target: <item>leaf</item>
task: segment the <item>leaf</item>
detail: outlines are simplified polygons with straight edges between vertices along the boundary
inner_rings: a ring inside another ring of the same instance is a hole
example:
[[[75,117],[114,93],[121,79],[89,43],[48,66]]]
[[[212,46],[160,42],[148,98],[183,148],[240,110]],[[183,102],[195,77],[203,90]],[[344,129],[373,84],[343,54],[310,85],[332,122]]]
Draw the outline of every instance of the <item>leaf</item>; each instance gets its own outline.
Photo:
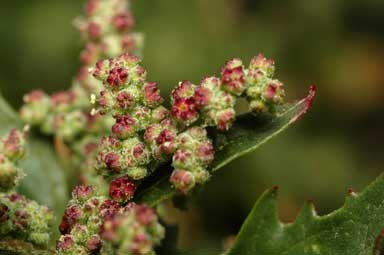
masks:
[[[61,215],[65,208],[68,198],[67,188],[63,172],[58,162],[52,142],[48,139],[37,135],[31,132],[28,137],[27,157],[21,161],[21,165],[27,176],[22,180],[18,189],[21,193],[34,200],[53,209],[57,215]],[[11,129],[15,128],[22,129],[23,125],[17,114],[7,103],[4,98],[0,95],[0,136],[6,135]],[[57,231],[57,225],[54,230]]]
[[[213,130],[208,131],[212,139],[215,149],[215,159],[210,168],[210,172],[215,172],[232,161],[242,156],[255,150],[268,141],[289,127],[305,114],[311,107],[314,99],[316,90],[315,86],[311,86],[308,96],[302,100],[294,104],[287,104],[279,110],[277,115],[265,114],[254,115],[250,113],[239,116],[231,129],[224,133]],[[175,193],[168,181],[170,173],[172,170],[169,165],[161,168],[155,171],[155,176],[151,178],[145,183],[143,183],[136,196],[136,202],[145,203],[151,206],[155,206],[162,201],[171,198]]]
[[[55,254],[55,252],[54,251],[42,249],[31,244],[22,241],[16,240],[8,240],[4,241],[0,241],[0,254],[8,254],[6,255],[15,254],[19,254],[38,255],[46,255]]]
[[[312,255],[316,254],[329,255],[347,254],[352,255],[369,255],[382,253],[373,253],[376,238],[384,227],[384,174],[358,195],[350,189],[343,207],[325,216],[318,216],[311,202],[306,203],[301,210],[295,222],[291,224],[284,224],[279,221],[277,210],[277,186],[264,193],[258,201],[242,227],[233,248],[225,255]]]

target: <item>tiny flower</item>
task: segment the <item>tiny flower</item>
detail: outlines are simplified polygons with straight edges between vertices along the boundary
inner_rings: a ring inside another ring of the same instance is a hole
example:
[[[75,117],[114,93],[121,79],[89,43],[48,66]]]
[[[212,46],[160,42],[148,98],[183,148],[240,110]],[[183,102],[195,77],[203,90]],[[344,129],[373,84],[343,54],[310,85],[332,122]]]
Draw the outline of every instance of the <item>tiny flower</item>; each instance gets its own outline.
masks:
[[[131,93],[128,91],[122,91],[118,93],[116,99],[119,107],[123,109],[127,109],[134,105],[135,100],[135,96]]]
[[[157,83],[153,82],[152,83],[148,82],[146,84],[145,82],[143,89],[143,93],[144,103],[150,107],[152,107],[152,108],[157,106],[163,102],[163,99],[160,94],[160,91],[157,86]]]
[[[162,152],[166,154],[170,154],[173,153],[176,148],[175,142],[176,138],[176,137],[175,133],[171,130],[167,129],[163,129],[165,130],[162,130],[156,140],[157,145],[159,145]]]
[[[102,31],[101,25],[95,22],[90,22],[87,26],[87,35],[88,35],[90,39],[95,40],[99,39],[101,35]]]
[[[108,108],[112,107],[113,102],[113,98],[112,94],[108,91],[104,90],[100,92],[100,96],[98,100],[99,105],[103,108]]]
[[[133,53],[137,46],[136,38],[130,35],[123,35],[121,38],[121,47],[124,52]]]
[[[136,131],[135,126],[136,121],[129,115],[123,115],[121,116],[120,116],[116,119],[116,123],[113,125],[112,130],[113,134],[116,135],[117,138],[122,139],[122,140],[132,136],[135,132]]]
[[[167,110],[164,106],[160,106],[152,110],[152,118],[155,122],[159,122],[169,117],[170,113],[168,109]]]
[[[112,199],[117,202],[122,203],[126,202],[132,199],[136,189],[136,186],[132,180],[126,176],[124,177],[120,177],[113,180],[110,184],[109,190],[109,194]]]
[[[284,88],[283,90],[283,85],[280,81],[276,80],[273,80],[266,85],[264,90],[262,96],[266,101],[275,104],[282,104],[283,102],[283,98],[285,95]]]
[[[105,157],[105,163],[108,169],[110,169],[115,172],[120,172],[121,170],[121,168],[120,155],[114,152],[109,152]]]
[[[212,91],[208,88],[200,86],[198,86],[195,91],[194,97],[195,103],[198,108],[201,108],[208,105],[210,103],[212,95]]]
[[[70,235],[63,235],[65,236],[61,236],[59,240],[57,242],[56,247],[57,251],[61,252],[65,252],[68,251],[74,247],[75,243],[72,236]]]
[[[147,226],[151,225],[157,221],[158,219],[156,213],[154,209],[149,207],[145,205],[137,205],[133,207],[135,208],[134,209],[138,222],[142,224]]]
[[[268,77],[272,77],[274,73],[275,67],[274,62],[272,59],[268,59],[263,56],[262,54],[258,54],[258,55],[254,57],[251,61],[249,68],[251,70],[259,70],[266,74]]]
[[[135,23],[134,19],[131,13],[127,12],[116,15],[116,16],[113,17],[112,21],[115,28],[120,32],[125,32],[131,30]]]
[[[173,157],[172,163],[173,164],[171,165],[177,169],[189,169],[193,168],[196,164],[196,160],[192,151],[187,149],[180,149],[176,151]]]
[[[85,12],[87,16],[89,16],[94,15],[97,9],[100,4],[100,0],[88,0],[85,6]]]
[[[239,59],[234,59],[225,63],[224,67],[222,69],[222,85],[224,89],[224,90],[229,91],[228,92],[238,96],[242,94],[244,92],[245,88],[244,68],[241,60]]]
[[[214,157],[214,150],[213,145],[209,142],[205,143],[202,143],[197,146],[197,155],[200,162],[205,166],[207,166],[213,161]]]
[[[171,113],[174,118],[180,122],[188,126],[189,125],[197,120],[199,116],[195,103],[195,100],[192,98],[180,98],[176,100],[172,106]]]
[[[171,99],[174,101],[175,101],[182,98],[191,98],[194,94],[195,86],[189,81],[183,81],[178,84],[178,86],[172,91],[171,95]]]
[[[236,116],[235,116],[236,114],[234,110],[235,109],[227,109],[217,113],[216,118],[217,128],[220,130],[228,130],[232,124]]]
[[[174,170],[171,175],[170,180],[171,183],[175,186],[176,190],[177,190],[185,194],[187,194],[195,185],[195,179],[192,173],[184,170]]]
[[[126,69],[123,67],[115,67],[110,70],[107,78],[106,81],[111,87],[119,87],[124,84],[127,80],[129,75],[127,69]]]
[[[81,201],[84,201],[90,198],[93,194],[93,189],[91,186],[87,186],[81,185],[82,186],[77,186],[73,189],[72,193],[72,197]]]
[[[92,235],[88,240],[86,246],[88,251],[94,254],[99,252],[102,246],[102,243],[99,235]]]
[[[13,160],[17,160],[21,158],[25,155],[25,133],[19,131],[15,129],[14,129],[3,139],[2,144],[3,142],[3,148],[2,148],[4,155]]]

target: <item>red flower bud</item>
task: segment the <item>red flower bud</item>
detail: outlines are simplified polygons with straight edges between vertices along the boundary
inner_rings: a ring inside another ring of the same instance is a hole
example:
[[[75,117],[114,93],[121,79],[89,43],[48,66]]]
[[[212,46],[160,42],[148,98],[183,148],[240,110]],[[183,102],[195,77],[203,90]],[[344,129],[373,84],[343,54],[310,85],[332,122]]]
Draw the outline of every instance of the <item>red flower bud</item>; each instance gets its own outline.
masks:
[[[235,115],[235,111],[232,109],[228,109],[226,110],[220,111],[217,115],[216,120],[217,124],[217,128],[220,130],[228,130],[232,124],[236,116]]]
[[[135,125],[136,121],[129,115],[122,115],[117,118],[115,123],[112,128],[112,132],[120,139],[126,139],[134,134],[136,130],[135,129]]]
[[[112,21],[113,23],[113,24],[118,31],[122,33],[130,30],[133,28],[135,22],[133,17],[131,13],[127,12],[114,16]]]
[[[183,81],[178,84],[178,86],[172,91],[171,96],[172,100],[175,101],[179,99],[185,98],[189,98],[193,96],[194,94],[194,85],[189,81]]]
[[[137,220],[140,223],[147,226],[152,224],[157,221],[157,217],[156,213],[154,209],[149,207],[146,205],[135,205],[134,208]]]
[[[93,189],[91,186],[87,186],[81,185],[82,186],[77,186],[73,189],[72,194],[73,198],[76,199],[84,201],[90,198],[93,194]]]
[[[128,77],[128,70],[122,67],[113,67],[109,72],[109,74],[106,80],[108,84],[112,87],[118,87],[122,85],[127,81]]]
[[[178,98],[172,106],[171,113],[173,117],[177,120],[181,122],[183,122],[187,125],[191,124],[192,123],[197,120],[199,115],[196,108],[195,101],[193,98]]]
[[[90,22],[87,27],[87,33],[90,39],[95,40],[99,39],[101,35],[102,31],[101,27],[98,23],[94,22]]]
[[[195,185],[195,179],[192,173],[187,171],[181,170],[174,170],[171,175],[170,180],[171,183],[175,186],[176,190],[177,190],[185,194],[192,189]]]
[[[148,82],[144,84],[143,91],[144,103],[150,107],[154,107],[162,103],[163,99],[160,94],[160,91],[157,86],[157,83],[153,82],[152,83]]]
[[[116,97],[119,107],[123,109],[126,109],[132,106],[135,100],[134,96],[130,93],[126,91],[121,91],[123,92],[118,93],[117,98]]]
[[[115,172],[120,172],[121,170],[121,168],[120,155],[114,152],[109,152],[105,157],[105,163],[108,168],[109,169]]]
[[[120,177],[116,179],[113,180],[110,184],[109,190],[109,194],[112,199],[117,202],[122,203],[126,202],[132,199],[136,190],[136,186],[133,181],[129,178],[125,176],[126,177]]]
[[[59,251],[64,252],[70,250],[73,246],[74,248],[75,243],[71,235],[64,235],[57,241],[56,248]]]
[[[244,69],[242,62],[240,59],[234,59],[225,63],[224,67],[222,69],[222,85],[224,89],[225,90],[235,95],[240,95],[244,92],[245,88]]]
[[[87,248],[90,253],[95,254],[99,252],[102,246],[102,243],[99,235],[94,235],[90,237],[87,242]]]

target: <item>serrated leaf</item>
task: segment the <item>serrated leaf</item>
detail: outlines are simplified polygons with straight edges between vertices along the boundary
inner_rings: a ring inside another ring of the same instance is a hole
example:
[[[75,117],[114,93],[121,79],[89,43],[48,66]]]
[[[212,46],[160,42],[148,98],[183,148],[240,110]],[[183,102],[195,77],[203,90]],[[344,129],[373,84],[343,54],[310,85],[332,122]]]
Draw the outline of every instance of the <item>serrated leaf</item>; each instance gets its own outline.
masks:
[[[67,188],[63,172],[58,162],[52,142],[43,137],[40,137],[33,133],[28,136],[27,148],[28,154],[25,160],[20,163],[27,176],[22,180],[18,188],[21,193],[34,200],[53,209],[58,216],[62,214],[68,200],[67,192]],[[11,129],[15,128],[22,129],[23,125],[18,115],[7,103],[4,98],[0,95],[0,136],[7,134]]]
[[[311,86],[309,94],[306,98],[294,104],[287,104],[279,110],[277,115],[265,114],[255,115],[251,113],[238,116],[236,121],[230,130],[226,132],[218,132],[215,130],[209,130],[210,137],[213,141],[215,149],[215,159],[210,168],[210,172],[215,172],[230,162],[242,156],[255,150],[272,138],[285,130],[294,123],[308,111],[312,104],[315,96],[315,87]],[[150,178],[141,188],[136,195],[136,202],[145,203],[151,206],[155,206],[162,201],[171,198],[175,193],[169,183],[169,179],[171,168],[169,165],[155,171],[155,177]]]
[[[311,255],[319,254],[324,255],[337,255],[341,254],[356,255],[369,255],[382,253],[373,253],[376,238],[384,227],[384,175],[382,175],[361,193],[357,194],[350,190],[343,207],[325,216],[317,216],[313,204],[309,202],[303,206],[295,222],[290,224],[284,224],[278,219],[277,206],[277,188],[273,188],[265,192],[257,202],[240,231],[233,247],[226,255]]]

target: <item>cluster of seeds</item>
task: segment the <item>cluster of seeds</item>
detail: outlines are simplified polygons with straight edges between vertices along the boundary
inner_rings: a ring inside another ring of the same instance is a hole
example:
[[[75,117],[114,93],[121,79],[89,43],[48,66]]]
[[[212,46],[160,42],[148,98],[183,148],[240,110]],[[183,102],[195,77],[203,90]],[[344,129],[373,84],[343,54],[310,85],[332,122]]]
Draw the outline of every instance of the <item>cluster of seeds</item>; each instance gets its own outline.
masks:
[[[29,200],[13,191],[15,189],[18,182],[24,175],[23,171],[18,166],[19,162],[24,156],[26,152],[26,143],[25,139],[26,133],[14,129],[7,135],[0,139],[0,235],[3,237],[21,239],[39,245],[47,245],[50,238],[49,230],[53,219],[53,214],[47,207],[41,206],[34,201]]]
[[[146,81],[147,73],[143,67],[139,65],[140,59],[129,54],[125,54],[113,59],[98,61],[92,75],[102,82],[104,89],[96,99],[100,108],[98,113],[111,115],[115,120],[112,130],[113,136],[107,137],[102,140],[97,159],[97,168],[103,176],[110,177],[125,175],[135,180],[140,180],[150,174],[148,166],[154,162],[162,162],[172,159],[172,164],[175,169],[171,176],[170,181],[177,190],[187,194],[195,185],[205,183],[209,177],[208,167],[214,158],[214,149],[205,129],[206,127],[213,126],[222,131],[229,130],[236,117],[235,106],[237,98],[244,97],[250,102],[250,109],[256,112],[274,112],[275,106],[283,103],[284,90],[282,84],[277,80],[272,79],[274,67],[273,61],[267,59],[261,55],[254,57],[251,62],[250,66],[247,70],[240,59],[234,59],[226,62],[222,69],[220,78],[214,77],[205,77],[198,86],[188,81],[181,81],[171,94],[171,109],[167,110],[162,104],[163,100],[156,83]]]
[[[98,196],[91,186],[79,186],[74,189],[72,194],[73,198],[69,203],[61,222],[60,229],[62,235],[57,242],[56,247],[58,254],[106,254],[148,255],[153,251],[155,245],[159,245],[164,236],[164,228],[158,223],[158,219],[154,210],[144,205],[137,205],[133,203],[122,205],[115,201],[102,196]],[[124,191],[115,191],[116,193]]]

